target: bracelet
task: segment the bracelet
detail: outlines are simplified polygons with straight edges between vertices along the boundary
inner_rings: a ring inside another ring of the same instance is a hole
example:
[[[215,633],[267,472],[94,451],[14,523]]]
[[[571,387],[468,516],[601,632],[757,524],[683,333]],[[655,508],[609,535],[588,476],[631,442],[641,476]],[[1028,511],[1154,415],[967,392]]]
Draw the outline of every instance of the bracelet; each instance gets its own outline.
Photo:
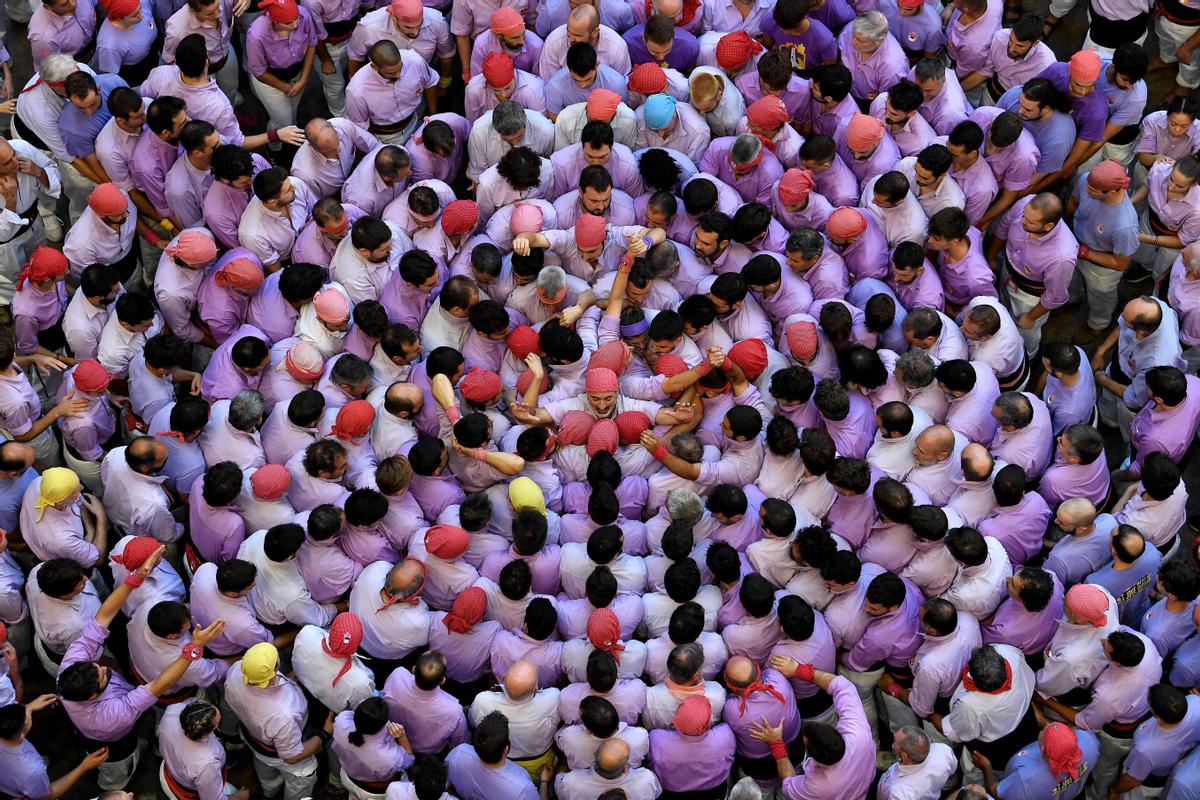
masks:
[[[665,445],[660,442],[651,455],[657,460],[661,462],[665,460],[669,453]]]
[[[772,757],[776,760],[789,760],[789,755],[786,744],[781,740],[774,740],[769,743],[769,747]]]
[[[144,583],[145,577],[140,574],[135,572],[136,573],[130,573],[124,580],[125,585],[132,589],[137,589]]]
[[[448,76],[444,76],[439,79],[438,84],[439,88],[448,88],[452,82],[452,78]]]
[[[268,142],[272,144],[280,142],[280,138],[278,130],[268,130],[266,134],[267,136]]]
[[[711,364],[707,361],[703,361],[692,369],[698,376],[703,377],[710,373],[712,369]]]
[[[143,234],[143,238],[153,246],[158,246],[162,239],[154,231],[147,229]]]
[[[798,664],[793,674],[795,678],[806,681],[811,682],[814,676],[814,666],[811,664],[806,664],[802,663]]]
[[[902,687],[899,684],[893,683],[888,685],[887,689],[885,691],[890,695],[897,699],[901,698]]]
[[[482,448],[476,448],[473,452],[473,457],[478,461],[482,462],[486,461],[488,453],[487,449],[480,447]]]

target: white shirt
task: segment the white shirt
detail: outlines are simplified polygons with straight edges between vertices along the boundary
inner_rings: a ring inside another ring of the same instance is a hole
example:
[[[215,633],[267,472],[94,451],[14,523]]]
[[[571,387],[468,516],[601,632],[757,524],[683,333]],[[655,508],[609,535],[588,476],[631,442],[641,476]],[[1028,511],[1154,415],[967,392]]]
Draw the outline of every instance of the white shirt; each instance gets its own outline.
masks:
[[[1007,593],[1006,580],[1012,573],[1012,566],[1002,544],[993,537],[984,536],[988,554],[983,564],[972,567],[961,567],[954,581],[942,596],[961,611],[971,614],[981,620],[992,614],[1003,601]]]
[[[555,737],[555,742],[564,755],[569,767],[574,770],[586,769],[593,764],[596,750],[606,739],[597,738],[580,723],[559,729]],[[641,766],[648,752],[648,733],[644,728],[631,726],[619,721],[617,730],[609,739],[620,739],[628,744],[630,752],[628,763],[630,768],[634,769]]]
[[[502,139],[492,126],[492,111],[488,111],[479,117],[473,124],[468,139],[469,161],[467,175],[470,180],[478,181],[480,175],[490,166],[497,164],[503,155],[513,148],[509,143]],[[555,126],[540,113],[526,109],[526,124],[524,137],[518,146],[527,146],[540,155],[548,158],[554,149],[555,135]],[[553,169],[550,167],[550,178],[553,179]]]
[[[331,280],[338,282],[346,291],[352,302],[356,304],[368,300],[378,300],[390,276],[398,267],[401,256],[413,247],[408,236],[393,223],[385,222],[391,232],[391,248],[386,259],[379,263],[370,262],[362,256],[354,246],[351,236],[347,236],[340,241],[331,259],[330,268]]]
[[[906,765],[894,762],[880,779],[878,785],[878,800],[935,800],[940,796],[943,785],[956,770],[958,760],[949,746],[940,742],[932,742],[927,756],[922,763]]]
[[[93,619],[102,604],[94,586],[90,581],[85,581],[83,591],[67,601],[45,595],[38,586],[37,573],[44,564],[38,564],[31,572],[26,583],[27,599],[36,635],[49,650],[64,655],[69,646],[81,633],[87,622]]]
[[[916,407],[910,407],[914,420],[912,428],[908,434],[897,438],[884,438],[881,431],[876,431],[874,442],[868,452],[867,459],[871,465],[878,468],[893,479],[903,481],[908,474],[916,465],[913,455],[916,437],[934,423],[926,412]]]
[[[592,768],[559,774],[555,780],[555,790],[559,800],[587,800],[598,797],[608,790],[619,788],[624,791],[627,800],[653,800],[661,795],[663,790],[654,772],[645,768],[630,769],[615,779],[606,779],[595,773]]]
[[[1014,732],[1028,709],[1034,690],[1034,675],[1020,651],[1010,645],[996,644],[992,646],[1008,664],[1012,672],[1012,685],[1010,690],[997,694],[967,691],[961,683],[950,700],[950,711],[943,719],[943,732],[949,741],[962,742],[977,740],[988,742],[995,741]]]
[[[96,307],[87,300],[81,289],[76,289],[64,313],[62,323],[64,335],[77,360],[95,358],[101,334],[113,309],[111,305]]]
[[[526,759],[542,755],[553,745],[555,734],[561,721],[559,713],[559,690],[555,688],[540,689],[531,696],[521,700],[513,700],[502,690],[485,692],[477,695],[469,710],[469,717],[472,727],[476,727],[485,716],[494,711],[499,711],[508,719],[510,738],[510,759]]]
[[[256,614],[268,625],[280,625],[287,621],[298,625],[311,624],[326,628],[331,622],[338,611],[333,605],[318,604],[311,596],[299,572],[296,560],[292,559],[281,563],[270,560],[263,551],[267,531],[261,530],[246,538],[239,548],[237,557],[255,565],[257,569],[256,581],[249,598]]]
[[[142,605],[152,606],[161,601],[183,601],[186,591],[183,580],[167,560],[163,558],[153,570],[139,589],[128,596],[123,604],[122,609],[127,617],[132,617]],[[112,572],[114,585],[122,583],[131,571],[124,565],[115,560],[122,555],[125,548],[135,537],[127,534],[109,552],[109,566]]]
[[[375,694],[374,674],[362,662],[358,655],[353,656],[350,668],[333,684],[334,680],[345,665],[345,660],[325,652],[323,644],[329,632],[312,624],[304,626],[296,636],[292,661],[294,671],[299,682],[327,708],[336,712],[356,708],[359,703]]]
[[[671,614],[681,605],[664,592],[654,592],[643,595],[644,623],[649,635],[655,637],[664,635],[668,631]],[[704,610],[704,631],[716,631],[716,617],[722,604],[722,596],[719,588],[714,585],[701,586],[701,588],[694,599]]]
[[[1072,623],[1063,618],[1045,650],[1045,664],[1036,676],[1037,689],[1041,694],[1052,697],[1065,694],[1074,689],[1088,687],[1110,663],[1103,650],[1102,641],[1120,627],[1116,600],[1102,587],[1095,586],[1105,593],[1108,603],[1105,623],[1099,627],[1084,623],[1080,624]]]
[[[588,659],[596,647],[587,639],[571,639],[563,643],[562,658],[562,666],[569,682],[582,683],[587,681],[586,671]],[[624,650],[613,653],[614,657],[618,657],[618,679],[639,679],[645,671],[647,659],[647,648],[645,643],[632,640],[623,642]]]
[[[588,578],[598,565],[588,557],[586,544],[581,542],[564,543],[561,548],[560,571],[563,593],[571,599],[579,599],[585,596],[585,585]],[[622,553],[617,555],[607,566],[617,581],[619,591],[641,595],[645,589],[647,577],[647,569],[643,558]]]
[[[224,461],[231,461],[244,471],[252,471],[267,463],[266,455],[263,449],[259,431],[246,432],[233,427],[228,418],[232,400],[224,399],[212,404],[209,420],[198,441],[207,463],[211,465]]]
[[[419,599],[416,605],[398,601],[382,610],[384,603],[380,592],[393,565],[383,560],[367,565],[352,588],[348,609],[358,615],[364,627],[363,650],[374,657],[392,660],[401,659],[416,649],[427,645],[432,615],[424,601]]]
[[[646,701],[642,716],[642,726],[647,729],[664,729],[672,727],[674,715],[682,703],[663,683],[649,687],[646,691]],[[719,722],[726,698],[726,691],[719,683],[706,680],[704,684],[704,695],[709,701],[713,710],[710,725]]]
[[[105,510],[111,522],[121,527],[130,535],[147,535],[166,543],[175,541],[183,535],[183,525],[175,521],[170,511],[171,501],[162,486],[166,476],[149,476],[136,472],[129,467],[125,459],[126,447],[122,446],[107,452],[101,464],[101,476],[105,491],[103,499]]]
[[[36,208],[31,215],[21,216],[36,205],[39,193],[44,193],[49,197],[58,198],[61,192],[61,180],[57,165],[32,145],[18,139],[8,139],[9,143],[14,150],[17,157],[28,160],[45,171],[49,184],[48,188],[44,188],[37,177],[18,171],[15,176],[17,184],[16,201],[15,209],[9,210],[0,203],[0,242],[6,242],[15,237],[18,230],[23,227],[32,217],[36,221]]]
[[[162,318],[156,313],[150,328],[142,332],[131,331],[122,325],[115,313],[108,318],[102,331],[97,350],[97,358],[109,374],[115,378],[122,378],[127,376],[131,361],[142,352],[146,340],[159,332],[162,327]]]

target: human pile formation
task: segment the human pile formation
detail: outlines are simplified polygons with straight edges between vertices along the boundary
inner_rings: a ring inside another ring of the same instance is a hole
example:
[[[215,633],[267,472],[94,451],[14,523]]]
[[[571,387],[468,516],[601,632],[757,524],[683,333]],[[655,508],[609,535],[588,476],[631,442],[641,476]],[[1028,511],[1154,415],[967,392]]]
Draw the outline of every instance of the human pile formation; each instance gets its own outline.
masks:
[[[1200,11],[1183,1],[1091,0],[1085,43],[1061,62],[1044,41],[1074,2],[1053,0],[1045,16],[992,0],[502,0],[262,0],[7,1],[12,30],[25,30],[37,71],[8,103],[12,135],[0,140],[0,430],[0,795],[129,798],[148,787],[176,800],[331,797],[396,800],[939,800],[1200,799],[1200,582],[1184,474],[1200,420],[1200,52]],[[1174,69],[1176,81],[1159,109],[1147,105],[1147,72]]]

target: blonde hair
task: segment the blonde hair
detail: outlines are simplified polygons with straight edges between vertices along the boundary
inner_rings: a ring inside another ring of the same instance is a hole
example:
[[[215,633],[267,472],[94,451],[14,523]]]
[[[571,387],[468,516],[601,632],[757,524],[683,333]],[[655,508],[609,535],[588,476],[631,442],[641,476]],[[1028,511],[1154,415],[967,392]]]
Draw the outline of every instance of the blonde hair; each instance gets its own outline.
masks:
[[[705,72],[700,72],[691,77],[689,85],[691,99],[695,102],[705,102],[714,100],[723,87],[721,78],[713,73]]]

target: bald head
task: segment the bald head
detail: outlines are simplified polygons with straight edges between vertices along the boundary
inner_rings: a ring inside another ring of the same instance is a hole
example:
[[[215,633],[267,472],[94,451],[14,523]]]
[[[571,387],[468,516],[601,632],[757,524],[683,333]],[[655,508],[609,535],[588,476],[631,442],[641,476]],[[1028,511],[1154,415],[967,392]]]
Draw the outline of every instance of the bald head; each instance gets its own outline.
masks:
[[[683,8],[683,4],[682,0],[656,0],[653,4],[657,10],[659,14],[674,19],[678,17],[682,12]]]
[[[0,136],[0,175],[15,175],[19,168],[15,150],[6,139]]]
[[[725,676],[729,685],[740,689],[749,685],[757,678],[758,671],[753,661],[744,656],[734,656],[727,661],[725,669]]]
[[[1157,330],[1162,321],[1162,308],[1152,297],[1141,296],[1132,299],[1127,303],[1122,313],[1122,318],[1129,327],[1133,329],[1139,338],[1147,336]]]
[[[955,442],[954,432],[946,425],[932,425],[920,433],[915,439],[914,457],[919,464],[926,465],[938,463],[947,460],[954,450]]]
[[[623,739],[615,738],[604,741],[597,749],[595,756],[595,771],[600,775],[608,779],[614,779],[624,773],[627,767],[630,754],[629,746]]]
[[[409,418],[417,414],[423,405],[424,394],[418,386],[411,383],[399,382],[392,385],[386,390],[384,404],[387,411],[398,417]]]
[[[520,660],[511,665],[504,676],[503,683],[506,694],[513,699],[524,699],[535,693],[538,689],[538,673],[536,665],[528,660]]]
[[[400,52],[396,44],[389,40],[381,40],[373,45],[369,51],[369,58],[372,64],[380,68],[393,67],[401,63],[401,58]]]
[[[1058,196],[1049,192],[1044,192],[1035,196],[1029,203],[1030,207],[1037,212],[1043,224],[1056,224],[1061,218],[1063,210],[1062,203]]]
[[[600,23],[600,19],[596,8],[590,5],[582,5],[574,8],[568,15],[566,26],[570,43],[591,42],[594,36],[598,34]]]
[[[1082,497],[1068,499],[1062,502],[1058,508],[1056,516],[1057,524],[1065,530],[1071,531],[1090,527],[1097,516],[1097,510],[1094,505],[1089,499]]]
[[[165,463],[167,456],[166,446],[156,438],[148,436],[141,436],[136,438],[127,446],[125,456],[128,466],[136,472],[145,475],[150,475],[158,471]]]
[[[0,445],[0,473],[10,473],[21,474],[34,464],[36,457],[33,448],[26,444],[12,441],[7,441]]]
[[[425,572],[421,562],[410,559],[398,563],[390,572],[384,590],[389,596],[409,599],[422,588],[425,577]]]
[[[326,119],[314,118],[305,127],[305,136],[309,145],[328,158],[336,157],[339,149],[339,140],[336,129]]]
[[[993,458],[986,448],[979,444],[973,443],[963,449],[961,457],[961,466],[965,478],[972,481],[982,481],[990,476],[995,463]]]
[[[1200,272],[1200,242],[1195,242],[1184,248],[1181,253],[1185,266],[1193,272]]]

